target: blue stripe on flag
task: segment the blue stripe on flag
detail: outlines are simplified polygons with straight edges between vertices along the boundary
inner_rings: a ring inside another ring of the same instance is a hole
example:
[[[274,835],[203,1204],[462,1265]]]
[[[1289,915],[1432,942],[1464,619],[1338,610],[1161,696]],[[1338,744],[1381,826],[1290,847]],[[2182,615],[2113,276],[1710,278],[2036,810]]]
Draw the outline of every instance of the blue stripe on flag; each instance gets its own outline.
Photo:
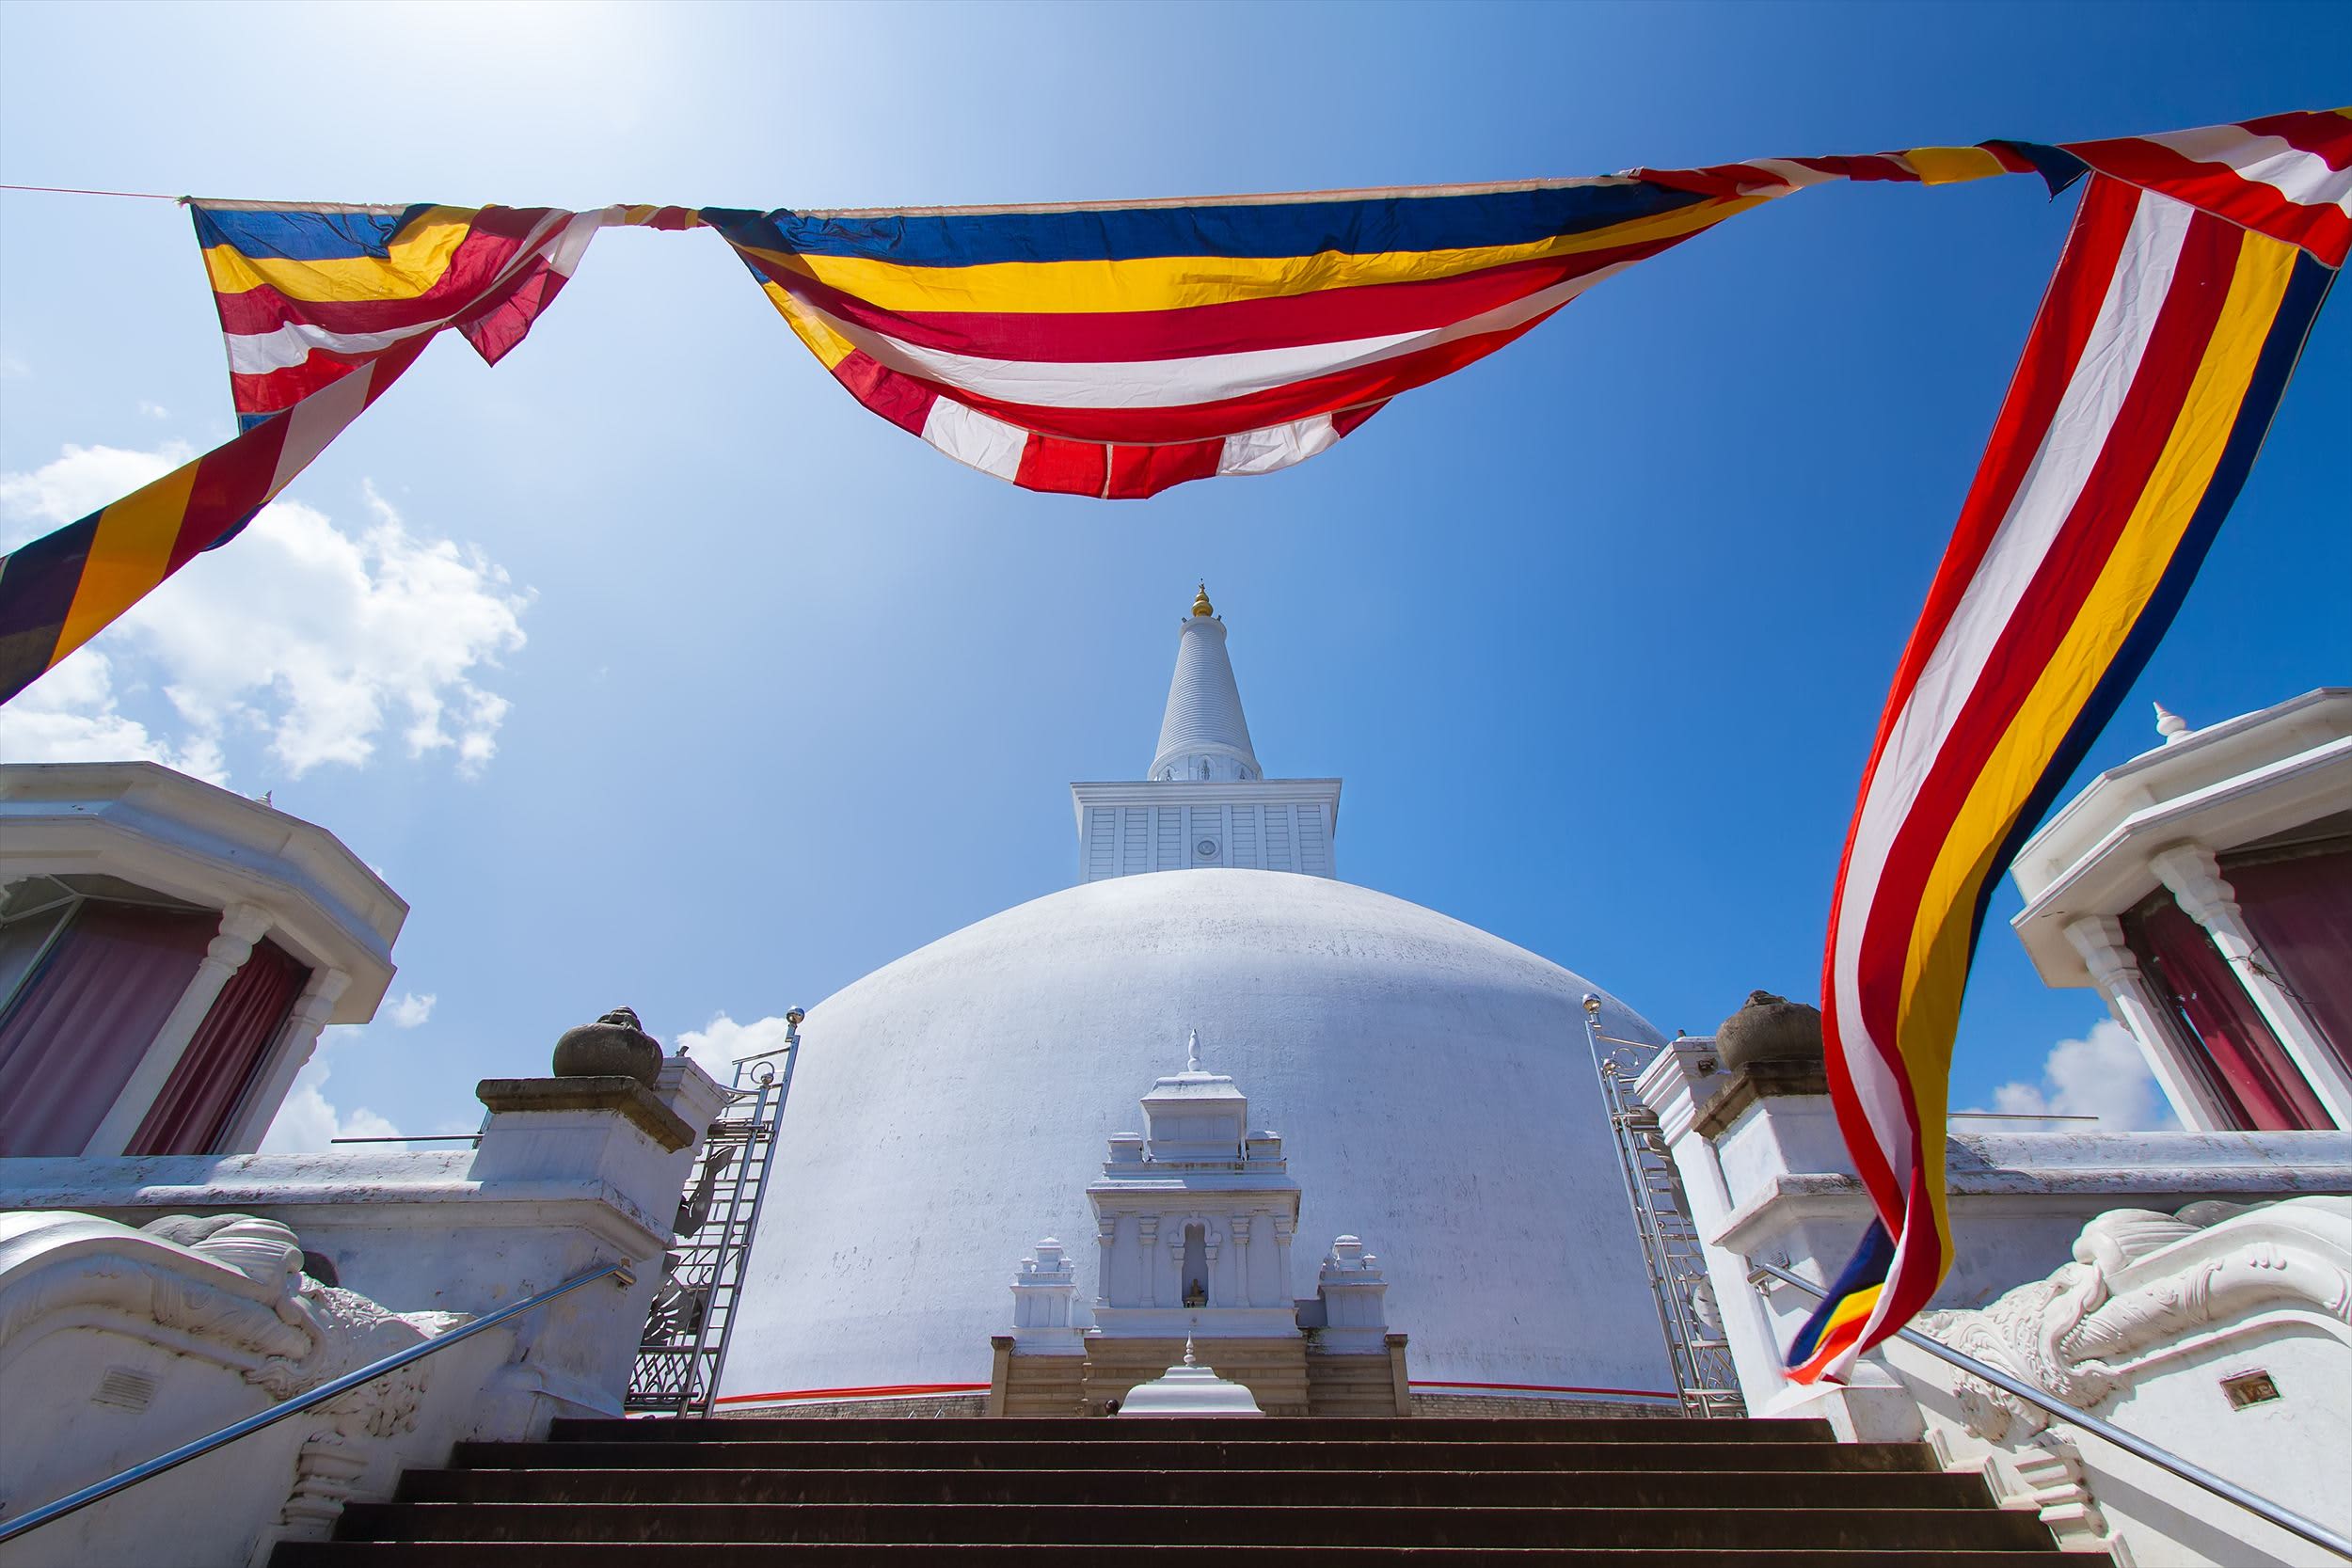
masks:
[[[1049,212],[837,217],[705,208],[701,215],[736,244],[818,256],[859,258],[907,265],[938,266],[1190,256],[1275,259],[1329,252],[1356,255],[1514,245],[1597,229],[1685,208],[1706,198],[1641,181],[1624,183],[1451,196]]]
[[[405,222],[431,204],[417,204],[398,213],[220,210],[190,204],[199,242],[206,249],[226,245],[245,256],[304,261],[388,257],[389,245]]]

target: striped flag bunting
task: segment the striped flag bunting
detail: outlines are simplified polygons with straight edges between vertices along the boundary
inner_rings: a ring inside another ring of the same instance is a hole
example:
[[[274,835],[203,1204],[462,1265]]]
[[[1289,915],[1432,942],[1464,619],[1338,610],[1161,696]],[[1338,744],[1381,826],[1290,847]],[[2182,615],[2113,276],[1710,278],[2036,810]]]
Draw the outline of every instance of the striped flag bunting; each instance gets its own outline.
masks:
[[[0,703],[11,698],[201,552],[226,543],[382,394],[441,329],[454,327],[491,363],[515,346],[570,276],[597,228],[612,222],[659,222],[654,209],[611,209],[588,215],[550,209],[298,206],[191,201],[192,214],[225,337],[239,436],[127,497],[0,558]]]
[[[768,213],[703,209],[803,343],[863,405],[964,464],[1027,489],[1114,499],[1140,499],[1194,479],[1274,472],[1327,450],[1402,392],[1438,379],[1511,343],[1593,286],[1731,217],[1807,185],[1840,178],[1937,182],[2037,171],[2061,189],[2083,166],[2056,149],[1993,143],[1854,158],[1795,160],[1545,182],[1180,201],[898,212]]]
[[[1822,1005],[1831,1085],[1842,1132],[1878,1219],[1788,1354],[1792,1381],[1836,1381],[1925,1306],[1952,1263],[1944,1177],[1948,1069],[1962,997],[1992,886],[2081,760],[2167,628],[2252,465],[2316,314],[2352,238],[2352,119],[2336,114],[2280,116],[2233,127],[2071,147],[2094,172],[1950,543],[1890,689],[1859,794],[1831,908]]]
[[[190,202],[191,212],[225,339],[233,398],[241,428],[248,430],[401,344],[453,327],[492,365],[516,345],[570,277],[605,215],[548,209],[513,208],[267,206],[254,203]]]

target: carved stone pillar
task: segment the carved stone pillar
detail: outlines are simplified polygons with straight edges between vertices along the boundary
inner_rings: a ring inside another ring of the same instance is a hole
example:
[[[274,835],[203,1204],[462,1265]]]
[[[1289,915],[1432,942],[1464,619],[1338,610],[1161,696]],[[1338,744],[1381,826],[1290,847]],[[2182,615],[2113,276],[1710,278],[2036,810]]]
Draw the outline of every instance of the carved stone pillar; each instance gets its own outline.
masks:
[[[2214,853],[2201,844],[2177,845],[2153,856],[2149,863],[2170,891],[2181,909],[2204,928],[2338,1129],[2352,1129],[2352,1077],[2320,1029],[2261,958],[2259,949],[2235,900],[2234,889],[2221,877]]]
[[[86,1144],[84,1154],[90,1157],[120,1156],[177,1068],[195,1033],[228,981],[249,957],[254,944],[272,928],[273,921],[266,910],[240,903],[224,911],[218,930],[196,972],[109,1111]]]
[[[255,1152],[290,1091],[293,1081],[314,1053],[315,1045],[341,995],[348,987],[351,977],[340,969],[317,970],[295,1003],[255,1083],[234,1113],[221,1152],[245,1153]]]
[[[2114,1018],[2136,1038],[2152,1071],[2184,1127],[2191,1131],[2230,1131],[2234,1121],[2225,1102],[2215,1093],[2199,1051],[2191,1045],[2170,1008],[2159,996],[2126,944],[2119,920],[2106,916],[2085,916],[2068,924],[2064,934],[2080,955]]]
[[[1291,1245],[1295,1231],[1295,1221],[1279,1214],[1272,1217],[1275,1246],[1277,1283],[1283,1299],[1275,1305],[1288,1305],[1295,1288],[1291,1266]]]

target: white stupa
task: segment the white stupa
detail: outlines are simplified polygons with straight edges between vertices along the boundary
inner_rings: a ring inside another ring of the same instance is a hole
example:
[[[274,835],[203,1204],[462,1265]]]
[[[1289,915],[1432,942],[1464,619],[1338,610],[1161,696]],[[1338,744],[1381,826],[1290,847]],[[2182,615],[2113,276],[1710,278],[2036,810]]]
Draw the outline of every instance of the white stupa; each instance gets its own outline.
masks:
[[[1584,1032],[1581,995],[1597,991],[1606,1034],[1657,1040],[1650,1023],[1580,975],[1458,920],[1336,878],[1338,780],[1266,778],[1244,717],[1222,623],[1203,592],[1185,617],[1157,749],[1143,780],[1073,784],[1080,884],[977,922],[866,976],[811,1010],[721,1389],[737,1406],[825,1390],[985,1386],[1005,1311],[1005,1270],[1039,1235],[1093,1235],[1085,1189],[1108,1140],[1134,1120],[1134,1091],[1181,1059],[1189,1029],[1223,1071],[1249,1085],[1253,1117],[1281,1132],[1303,1198],[1299,1235],[1375,1235],[1388,1262],[1387,1322],[1410,1336],[1410,1372],[1419,1393],[1670,1391],[1670,1373]],[[1091,1323],[1095,1247],[1077,1246],[1073,1328]],[[1313,1295],[1316,1250],[1293,1261],[1292,1296]]]

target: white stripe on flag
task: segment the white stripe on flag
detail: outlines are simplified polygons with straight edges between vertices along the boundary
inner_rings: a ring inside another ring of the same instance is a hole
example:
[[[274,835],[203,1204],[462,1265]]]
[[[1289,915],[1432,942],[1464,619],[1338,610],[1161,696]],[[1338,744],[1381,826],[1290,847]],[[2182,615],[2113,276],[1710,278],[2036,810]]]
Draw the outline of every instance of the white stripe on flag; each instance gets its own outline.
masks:
[[[404,339],[438,330],[446,323],[437,320],[411,326],[364,333],[344,333],[301,323],[289,323],[266,333],[226,335],[230,369],[233,373],[258,375],[301,365],[314,349],[351,359],[375,353]]]
[[[2352,168],[2333,169],[2319,155],[2297,149],[2279,136],[2256,136],[2238,125],[2222,125],[2146,135],[2138,139],[2167,148],[2197,162],[2227,166],[2246,181],[2266,184],[2298,206],[2333,205],[2352,214]]]
[[[377,362],[370,362],[296,402],[284,416],[290,422],[281,444],[280,454],[264,499],[280,493],[325,448],[364,410]]]
[[[2070,513],[2107,440],[2167,297],[2193,211],[2181,203],[2142,191],[2129,232],[2076,369],[1999,529],[1893,724],[1856,821],[1847,873],[1839,890],[1835,979],[1839,1028],[1853,1085],[1899,1182],[1914,1153],[1899,1085],[1867,1034],[1859,996],[1860,949],[1874,914],[1900,920],[1903,910],[1877,911],[1878,884],[1895,839],[2026,591]]]
[[[1225,438],[1216,471],[1220,475],[1260,475],[1284,468],[1327,450],[1341,438],[1330,415],[1325,414],[1281,425],[1237,434]]]
[[[1103,409],[1187,406],[1271,389],[1339,371],[1360,368],[1474,335],[1516,326],[1559,306],[1633,263],[1624,261],[1441,328],[1339,341],[1181,358],[1103,362],[1008,360],[967,356],[922,347],[843,321],[801,300],[802,305],[844,338],[891,369],[994,399],[1041,407]]]
[[[1016,480],[1026,441],[1025,431],[943,396],[934,399],[922,431],[923,438],[945,454],[976,468],[1009,482]]]

